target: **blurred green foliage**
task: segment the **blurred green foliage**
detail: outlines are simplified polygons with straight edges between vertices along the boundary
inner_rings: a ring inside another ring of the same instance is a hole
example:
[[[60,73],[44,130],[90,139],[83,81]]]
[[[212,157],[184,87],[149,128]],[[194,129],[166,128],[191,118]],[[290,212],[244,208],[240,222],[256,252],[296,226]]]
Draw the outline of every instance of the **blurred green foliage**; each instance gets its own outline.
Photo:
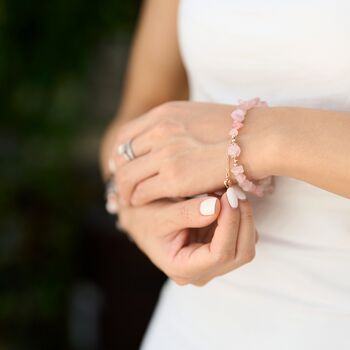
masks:
[[[83,180],[80,165],[75,163],[71,150],[82,126],[86,124],[84,113],[87,68],[91,54],[100,40],[113,36],[118,31],[132,31],[137,13],[138,1],[104,0],[55,0],[47,1],[31,0],[0,0],[0,107],[1,115],[0,144],[0,315],[0,349],[67,349],[67,306],[71,285],[76,273],[74,261],[78,246],[79,219],[86,208],[86,188],[82,187]]]

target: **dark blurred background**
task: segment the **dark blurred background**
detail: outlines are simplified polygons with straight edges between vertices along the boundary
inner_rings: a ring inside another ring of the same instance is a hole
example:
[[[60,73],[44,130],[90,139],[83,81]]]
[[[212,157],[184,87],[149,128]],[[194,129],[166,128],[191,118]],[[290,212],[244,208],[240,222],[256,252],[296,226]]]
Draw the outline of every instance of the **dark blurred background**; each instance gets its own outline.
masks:
[[[137,349],[143,333],[151,314],[164,277],[135,247],[123,234],[116,231],[113,218],[104,211],[103,187],[98,166],[98,147],[104,130],[116,111],[130,43],[140,6],[140,1],[104,0],[54,0],[48,1],[0,0],[0,109],[1,113],[0,152],[0,350],[45,349]]]

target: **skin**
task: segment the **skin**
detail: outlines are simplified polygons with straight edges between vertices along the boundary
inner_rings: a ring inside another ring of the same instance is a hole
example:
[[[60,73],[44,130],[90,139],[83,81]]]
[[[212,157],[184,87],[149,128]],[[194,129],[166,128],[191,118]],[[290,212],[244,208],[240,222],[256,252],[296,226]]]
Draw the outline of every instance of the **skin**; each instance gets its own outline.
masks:
[[[202,285],[216,276],[240,266],[251,259],[242,259],[236,264],[232,263],[237,247],[229,241],[231,248],[225,250],[231,252],[229,268],[223,268],[222,259],[213,259],[201,257],[202,261],[193,259],[180,264],[174,262],[174,251],[186,251],[190,236],[201,235],[199,227],[210,227],[216,223],[229,221],[242,222],[238,218],[244,206],[249,206],[248,201],[239,201],[239,210],[224,211],[227,205],[226,194],[221,197],[219,206],[207,224],[203,226],[203,218],[198,211],[178,209],[188,201],[171,199],[222,189],[226,163],[225,157],[232,106],[212,103],[197,103],[188,101],[188,85],[178,46],[176,32],[177,1],[147,0],[144,5],[132,48],[122,102],[117,115],[107,130],[101,146],[101,166],[103,175],[106,180],[112,171],[119,189],[119,201],[122,206],[119,213],[119,220],[137,244],[159,268],[180,284],[189,283]],[[293,177],[350,199],[350,113],[282,106],[256,108],[249,112],[237,139],[243,151],[238,160],[244,165],[248,178],[258,179],[271,175]],[[115,153],[116,146],[131,139],[137,159],[127,162]],[[248,234],[250,242],[255,242],[255,230],[252,223],[248,230],[237,225],[237,236]],[[209,234],[211,241],[199,241],[202,246],[211,245],[215,236],[215,230]],[[166,222],[174,222],[174,217],[179,226],[169,228]],[[161,221],[150,220],[155,214]],[[189,224],[189,212],[194,220]],[[249,220],[253,221],[253,214],[249,213]],[[169,265],[172,260],[174,271]]]
[[[240,202],[238,208],[231,208],[225,194],[216,202],[214,215],[204,216],[200,214],[199,207],[204,198],[196,198],[178,201],[170,200],[159,200],[140,207],[127,207],[121,210],[119,219],[122,226],[127,228],[138,247],[149,257],[152,262],[177,283],[181,285],[190,283],[201,287],[215,277],[221,275],[252,261],[255,255],[255,243],[257,239],[252,210],[250,203],[245,200]]]
[[[116,138],[117,144],[124,143],[131,139],[136,158],[130,163],[120,156],[112,157],[116,164],[115,180],[120,186],[120,195],[127,204],[142,205],[153,200],[165,197],[188,196],[208,191],[214,191],[222,187],[226,160],[224,156],[228,144],[229,116],[233,106],[191,102],[172,102],[151,110],[134,121],[127,124],[122,128]],[[263,107],[249,112],[244,127],[240,130],[237,141],[243,151],[239,158],[240,163],[244,164],[247,176],[253,179],[259,179],[272,175],[282,175],[294,177],[343,196],[350,198],[350,140],[348,136],[350,129],[350,113],[344,113],[312,109],[287,107],[267,108]]]
[[[157,199],[167,197],[184,197],[222,189],[227,160],[225,156],[229,138],[230,120],[229,116],[233,106],[208,103],[186,102],[172,102],[161,105],[121,128],[116,139],[118,145],[132,139],[133,150],[137,158],[130,162],[123,157],[116,154],[112,158],[116,165],[115,180],[120,186],[120,197],[125,203],[135,205],[142,205]],[[243,128],[237,139],[244,151],[240,157],[240,161],[246,165],[246,173],[250,178],[259,179],[268,175],[272,158],[266,157],[273,152],[267,148],[273,147],[276,142],[265,143],[266,139],[272,140],[272,123],[267,123],[267,118],[263,119],[253,116],[254,120],[250,123],[251,127]],[[253,167],[248,166],[253,163]]]
[[[101,146],[101,165],[103,177],[108,178],[108,160],[114,151],[115,139],[120,126],[146,112],[150,109],[168,101],[177,100],[186,100],[188,96],[188,87],[186,75],[181,59],[177,40],[176,17],[178,2],[177,0],[164,1],[160,0],[148,0],[144,2],[131,50],[121,103],[116,116],[104,135]]]

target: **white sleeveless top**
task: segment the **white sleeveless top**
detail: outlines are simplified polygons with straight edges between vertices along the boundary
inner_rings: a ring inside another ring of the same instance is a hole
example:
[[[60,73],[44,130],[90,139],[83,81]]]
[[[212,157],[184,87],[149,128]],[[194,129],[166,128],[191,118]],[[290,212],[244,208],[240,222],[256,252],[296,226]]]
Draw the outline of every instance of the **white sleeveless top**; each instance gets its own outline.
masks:
[[[255,259],[250,263],[224,276],[218,277],[203,287],[188,286],[182,287],[168,280],[162,290],[161,296],[142,345],[142,350],[219,350],[228,349],[309,350],[350,349],[350,200],[295,179],[284,177],[277,177],[275,193],[261,199],[251,196],[257,229],[260,235]],[[178,21],[180,47],[189,79],[192,100],[234,104],[238,98],[246,99],[258,96],[277,106],[298,106],[350,111],[350,0],[181,0]]]

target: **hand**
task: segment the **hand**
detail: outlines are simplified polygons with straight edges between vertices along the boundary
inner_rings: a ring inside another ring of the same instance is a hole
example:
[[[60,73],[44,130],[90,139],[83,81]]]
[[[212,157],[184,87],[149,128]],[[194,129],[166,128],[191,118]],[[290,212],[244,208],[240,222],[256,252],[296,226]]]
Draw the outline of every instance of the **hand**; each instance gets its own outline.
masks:
[[[215,197],[199,197],[183,201],[159,200],[142,207],[123,207],[119,214],[120,224],[131,236],[140,249],[148,256],[153,263],[178,284],[186,284],[203,285],[215,277],[224,274],[241,266],[251,261],[255,255],[255,245],[257,238],[251,205],[247,200],[238,200],[232,187],[228,192],[223,194],[220,200]],[[227,200],[229,195],[231,204],[236,207],[232,208]]]
[[[144,115],[128,123],[121,128],[117,137],[117,145],[127,142],[132,139],[132,146],[136,158],[131,161],[127,161],[121,156],[115,156],[116,172],[115,177],[120,193],[121,200],[126,204],[143,205],[159,198],[176,197],[185,197],[207,192],[215,191],[222,188],[226,170],[226,152],[229,138],[228,133],[231,123],[230,114],[233,106],[208,103],[186,102],[171,102],[156,108]],[[241,163],[245,165],[246,175],[252,179],[259,179],[267,176],[267,139],[272,143],[270,128],[271,123],[268,117],[256,114],[268,108],[260,108],[249,112],[245,127],[241,129],[237,139],[243,151],[240,157]]]

